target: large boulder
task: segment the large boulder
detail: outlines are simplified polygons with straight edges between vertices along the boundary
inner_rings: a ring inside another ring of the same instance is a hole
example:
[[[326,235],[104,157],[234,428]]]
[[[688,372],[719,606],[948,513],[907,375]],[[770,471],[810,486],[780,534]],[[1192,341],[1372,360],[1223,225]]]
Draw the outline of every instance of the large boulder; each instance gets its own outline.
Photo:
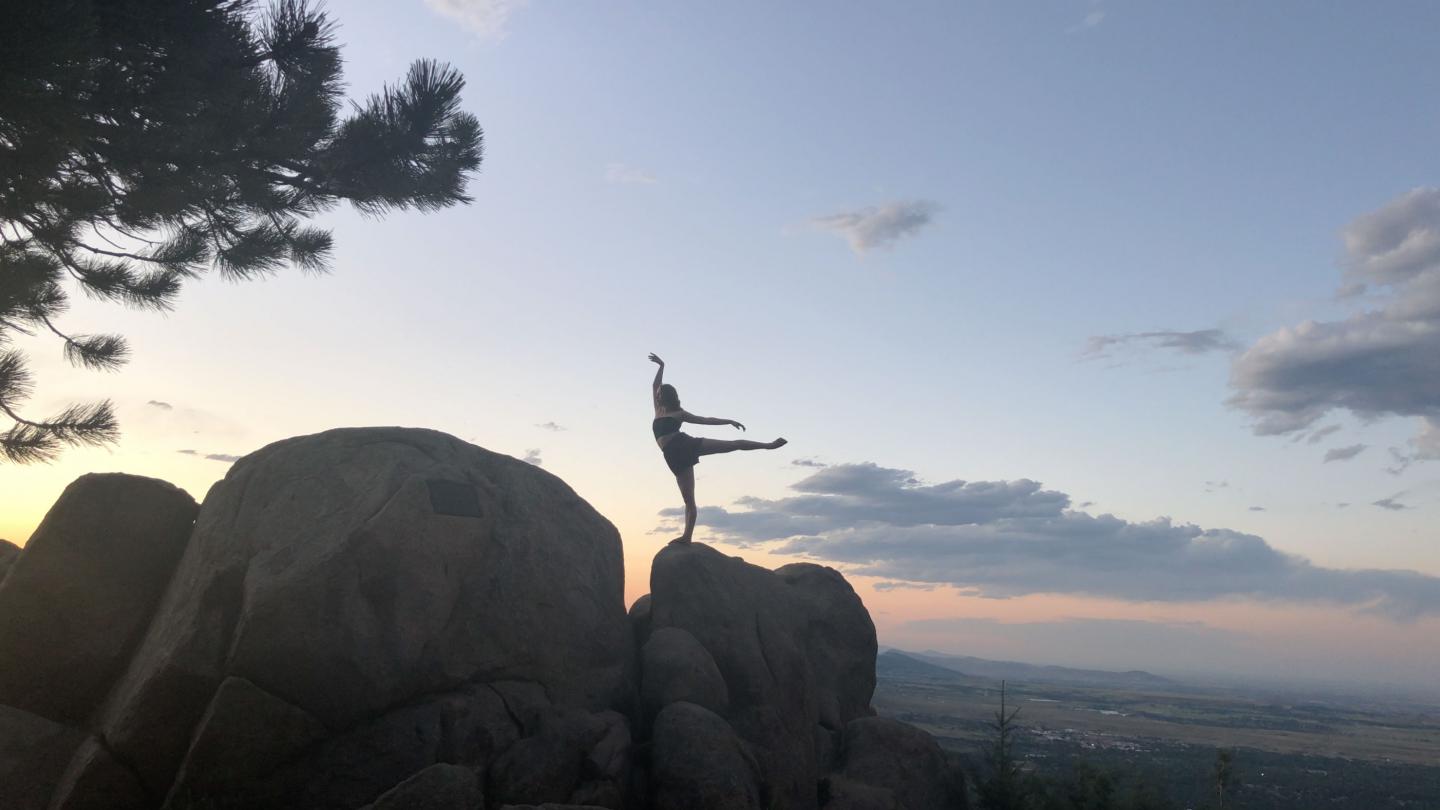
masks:
[[[344,429],[278,442],[242,459],[211,489],[200,511],[193,536],[147,635],[100,716],[99,728],[118,756],[133,765],[150,792],[163,796],[186,761],[192,740],[243,738],[251,762],[276,754],[253,749],[258,741],[246,731],[205,726],[205,735],[196,735],[227,678],[238,678],[259,691],[243,694],[289,718],[309,717],[325,728],[363,741],[365,727],[382,736],[353,750],[329,742],[314,750],[313,775],[350,764],[362,779],[369,745],[409,747],[395,755],[401,778],[440,760],[444,746],[472,745],[440,725],[453,691],[493,680],[532,683],[555,707],[597,711],[629,703],[635,654],[623,602],[621,541],[615,528],[559,479],[539,468],[426,429]],[[350,808],[374,800],[387,785],[355,787]],[[296,792],[313,806],[327,806],[328,799],[313,788]]]
[[[83,727],[129,661],[171,579],[192,530],[197,508],[192,498],[176,486],[154,479],[122,474],[88,474],[71,483],[54,504],[0,585],[0,702],[76,727]]]
[[[14,561],[22,551],[21,547],[4,539],[0,539],[0,582],[3,582]]]
[[[651,751],[654,810],[754,810],[785,805],[772,798],[767,802],[760,778],[760,767],[748,745],[738,737],[726,721],[704,707],[684,702],[674,702],[665,707],[655,719]]]
[[[370,810],[483,810],[483,797],[479,780],[473,769],[449,764],[437,764],[424,769],[381,796],[372,806]]]
[[[839,773],[847,779],[891,792],[900,810],[952,810],[963,806],[965,792],[963,774],[929,734],[918,728],[890,718],[865,717],[851,721],[844,729]],[[856,792],[852,789],[846,793],[853,798]]]
[[[702,706],[722,716],[727,711],[729,703],[726,685],[709,651],[689,632],[677,627],[663,627],[652,633],[641,651],[641,703],[646,720],[652,719],[665,706],[673,702],[684,701]]]
[[[679,628],[688,632],[711,655],[726,688],[729,703],[723,719],[751,746],[762,765],[765,788],[771,802],[795,810],[810,810],[818,805],[817,785],[821,772],[816,729],[837,731],[851,720],[874,713],[868,706],[875,684],[874,665],[877,647],[874,625],[859,598],[837,571],[812,564],[794,564],[773,572],[699,544],[669,546],[658,554],[652,566],[650,616],[652,639],[664,628]]]
[[[0,805],[9,810],[45,810],[52,793],[60,782],[70,755],[84,742],[84,734],[74,729],[16,708],[0,705]]]

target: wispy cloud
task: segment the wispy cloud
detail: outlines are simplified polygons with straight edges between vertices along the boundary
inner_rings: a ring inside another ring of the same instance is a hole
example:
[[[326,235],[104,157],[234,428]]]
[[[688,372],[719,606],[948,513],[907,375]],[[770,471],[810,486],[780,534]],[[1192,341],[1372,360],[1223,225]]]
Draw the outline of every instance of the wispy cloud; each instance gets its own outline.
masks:
[[[521,460],[525,462],[537,466],[543,466],[540,449],[533,448],[531,449],[527,449],[526,454]]]
[[[882,591],[909,590],[932,591],[939,587],[936,583],[922,583],[902,581],[884,581],[874,584],[875,590]]]
[[[499,38],[505,36],[508,23],[512,14],[529,4],[529,0],[425,0],[426,5],[439,14],[455,20],[475,33],[487,38]]]
[[[812,224],[822,229],[834,231],[846,238],[855,253],[862,255],[876,248],[892,246],[901,239],[915,234],[931,222],[940,208],[938,204],[927,200],[895,201],[882,205],[817,217],[811,220]]]
[[[1249,506],[1247,510],[1254,512],[1263,512],[1268,511],[1266,507],[1262,506]]]
[[[605,166],[604,178],[607,182],[615,184],[637,184],[650,185],[658,183],[658,179],[649,171],[613,161]]]
[[[169,411],[173,410],[173,405],[167,402],[151,399],[146,404],[161,410]]]
[[[1324,456],[1323,463],[1328,463],[1334,461],[1347,461],[1354,458],[1366,449],[1369,445],[1361,444],[1356,444],[1349,446],[1329,449]]]
[[[1390,511],[1400,511],[1412,508],[1396,500],[1401,494],[1391,496],[1374,501],[1373,500],[1372,505]]]
[[[795,466],[811,468],[823,468],[829,466],[812,458],[798,458],[791,461],[791,465]]]
[[[1130,346],[1176,351],[1184,354],[1197,355],[1213,352],[1227,352],[1238,348],[1238,344],[1221,329],[1206,329],[1193,331],[1166,330],[1134,333],[1091,336],[1082,355],[1087,358],[1108,358],[1112,349]]]
[[[242,456],[229,454],[215,453],[207,453],[203,454],[193,449],[183,449],[176,451],[180,454],[188,455],[225,463],[232,463],[239,460]]]
[[[548,422],[536,424],[536,427],[553,432],[561,432],[567,429],[563,426],[551,421]]]
[[[1067,29],[1067,33],[1072,34],[1080,33],[1097,27],[1102,23],[1107,13],[1102,9],[1098,8],[1091,8],[1080,22]]]
[[[1308,434],[1302,433],[1297,433],[1295,440],[1305,439],[1307,443],[1313,445],[1319,443],[1329,436],[1341,429],[1339,425],[1333,424],[1316,429]]]
[[[1379,306],[1339,321],[1307,321],[1263,336],[1232,363],[1231,384],[1235,391],[1228,403],[1254,416],[1254,431],[1260,435],[1291,434],[1306,430],[1333,410],[1348,411],[1363,419],[1396,416],[1419,417],[1422,429],[1410,442],[1407,460],[1440,459],[1440,188],[1418,188],[1351,222],[1342,233],[1346,254],[1340,296],[1353,298],[1373,288],[1379,290]]]
[[[897,581],[950,585],[976,595],[999,598],[1039,593],[1064,593],[1140,601],[1200,601],[1233,597],[1349,605],[1400,620],[1440,614],[1440,577],[1404,570],[1338,569],[1319,566],[1302,557],[1279,551],[1258,536],[1228,529],[1208,529],[1163,518],[1140,523],[1071,509],[1069,496],[1029,480],[919,482],[911,471],[860,463],[831,465],[793,484],[791,496],[771,499],[750,496],[737,500],[735,509],[708,507],[700,509],[699,523],[723,543],[766,546],[769,551],[838,563],[852,573]],[[667,520],[679,519],[680,509],[662,511]]]

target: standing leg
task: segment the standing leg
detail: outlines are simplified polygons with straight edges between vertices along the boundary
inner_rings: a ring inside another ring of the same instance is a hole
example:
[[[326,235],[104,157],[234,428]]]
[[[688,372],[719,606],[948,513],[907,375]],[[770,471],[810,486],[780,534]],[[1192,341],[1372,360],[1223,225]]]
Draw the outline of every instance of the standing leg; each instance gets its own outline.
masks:
[[[676,479],[683,497],[685,508],[685,527],[683,535],[671,541],[673,543],[690,543],[697,517],[697,509],[694,491],[695,484],[694,475],[694,467],[691,466],[676,474]]]
[[[697,452],[700,456],[724,453],[740,450],[777,449],[788,443],[785,439],[777,439],[771,442],[760,442],[748,440],[721,440],[705,438],[700,440],[700,445]]]

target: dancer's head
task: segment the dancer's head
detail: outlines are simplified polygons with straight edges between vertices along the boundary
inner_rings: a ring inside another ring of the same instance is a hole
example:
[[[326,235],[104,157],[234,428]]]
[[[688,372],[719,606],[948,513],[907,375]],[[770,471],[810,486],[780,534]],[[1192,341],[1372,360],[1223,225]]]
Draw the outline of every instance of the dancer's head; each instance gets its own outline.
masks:
[[[660,386],[659,397],[659,401],[661,405],[668,409],[674,410],[680,408],[680,402],[677,391],[674,386],[667,383]]]

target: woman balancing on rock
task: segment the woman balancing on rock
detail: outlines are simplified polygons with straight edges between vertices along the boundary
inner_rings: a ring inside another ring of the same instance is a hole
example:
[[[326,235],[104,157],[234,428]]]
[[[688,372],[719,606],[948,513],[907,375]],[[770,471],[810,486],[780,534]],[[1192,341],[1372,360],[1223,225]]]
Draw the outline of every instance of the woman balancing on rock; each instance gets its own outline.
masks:
[[[682,409],[675,386],[663,383],[664,361],[652,353],[648,358],[659,366],[652,385],[652,392],[655,417],[652,424],[653,433],[668,466],[675,476],[684,500],[685,508],[685,526],[683,535],[674,539],[672,543],[691,543],[697,512],[695,494],[694,465],[698,463],[700,456],[743,450],[778,449],[788,442],[781,437],[771,442],[760,442],[745,440],[722,440],[694,437],[680,431],[681,424],[685,422],[706,425],[731,425],[743,431],[744,425],[735,420],[696,416]]]

